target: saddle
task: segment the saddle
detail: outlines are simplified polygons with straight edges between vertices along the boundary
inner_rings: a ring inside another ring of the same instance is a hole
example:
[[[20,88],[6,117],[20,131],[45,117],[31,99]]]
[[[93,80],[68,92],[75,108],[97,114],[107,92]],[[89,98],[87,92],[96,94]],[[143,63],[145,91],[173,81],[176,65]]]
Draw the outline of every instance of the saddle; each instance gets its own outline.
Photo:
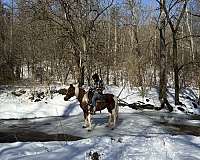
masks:
[[[94,91],[93,90],[89,90],[88,92],[89,104],[91,104],[92,98],[94,94]],[[98,100],[96,100],[96,103],[105,103],[106,101],[106,96],[105,98],[104,94],[100,94],[104,97],[102,99]]]
[[[96,103],[106,103],[106,99],[102,99],[100,100],[96,100]]]

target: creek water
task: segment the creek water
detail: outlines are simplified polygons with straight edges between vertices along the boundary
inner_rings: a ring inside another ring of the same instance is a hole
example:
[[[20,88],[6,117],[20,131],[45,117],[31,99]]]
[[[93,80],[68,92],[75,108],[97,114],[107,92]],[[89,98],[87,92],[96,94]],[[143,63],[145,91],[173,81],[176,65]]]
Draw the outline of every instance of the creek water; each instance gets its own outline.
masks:
[[[76,116],[64,117],[48,117],[44,118],[24,119],[0,119],[0,143],[14,142],[19,141],[70,141],[97,136],[117,136],[119,137],[123,135],[130,136],[155,136],[159,134],[170,134],[174,135],[185,134],[191,135],[200,136],[200,116],[195,116],[180,114],[159,112],[151,111],[153,112],[145,111],[139,111],[134,113],[120,113],[118,122],[116,127],[114,130],[110,130],[110,128],[105,127],[107,122],[108,118],[106,113],[98,114],[93,116],[93,129],[90,133],[85,129],[81,128],[84,122],[82,114]]]

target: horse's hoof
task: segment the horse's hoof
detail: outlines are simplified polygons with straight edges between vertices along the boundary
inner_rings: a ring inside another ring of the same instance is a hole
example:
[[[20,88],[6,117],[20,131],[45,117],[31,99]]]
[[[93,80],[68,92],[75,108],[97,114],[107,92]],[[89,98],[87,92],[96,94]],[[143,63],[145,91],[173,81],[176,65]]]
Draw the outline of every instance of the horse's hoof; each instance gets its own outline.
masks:
[[[82,128],[88,128],[86,126],[82,126]]]
[[[89,129],[88,128],[88,132],[91,132],[93,130]]]

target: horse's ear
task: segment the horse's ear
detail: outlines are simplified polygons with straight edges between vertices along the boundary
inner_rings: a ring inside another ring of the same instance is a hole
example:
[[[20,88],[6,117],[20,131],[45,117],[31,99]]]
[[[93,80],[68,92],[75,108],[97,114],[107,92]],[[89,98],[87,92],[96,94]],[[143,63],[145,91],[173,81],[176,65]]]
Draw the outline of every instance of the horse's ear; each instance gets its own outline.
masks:
[[[73,84],[70,84],[70,87],[73,87]]]

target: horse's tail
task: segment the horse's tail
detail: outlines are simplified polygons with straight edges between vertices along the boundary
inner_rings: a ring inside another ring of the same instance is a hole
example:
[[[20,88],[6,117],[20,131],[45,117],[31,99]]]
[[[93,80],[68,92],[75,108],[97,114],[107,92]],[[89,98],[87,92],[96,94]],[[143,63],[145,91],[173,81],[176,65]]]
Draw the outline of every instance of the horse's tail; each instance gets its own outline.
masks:
[[[118,120],[119,107],[118,104],[118,98],[115,96],[113,97],[115,102],[115,107],[114,112],[116,113],[114,113],[116,117],[116,120]]]

